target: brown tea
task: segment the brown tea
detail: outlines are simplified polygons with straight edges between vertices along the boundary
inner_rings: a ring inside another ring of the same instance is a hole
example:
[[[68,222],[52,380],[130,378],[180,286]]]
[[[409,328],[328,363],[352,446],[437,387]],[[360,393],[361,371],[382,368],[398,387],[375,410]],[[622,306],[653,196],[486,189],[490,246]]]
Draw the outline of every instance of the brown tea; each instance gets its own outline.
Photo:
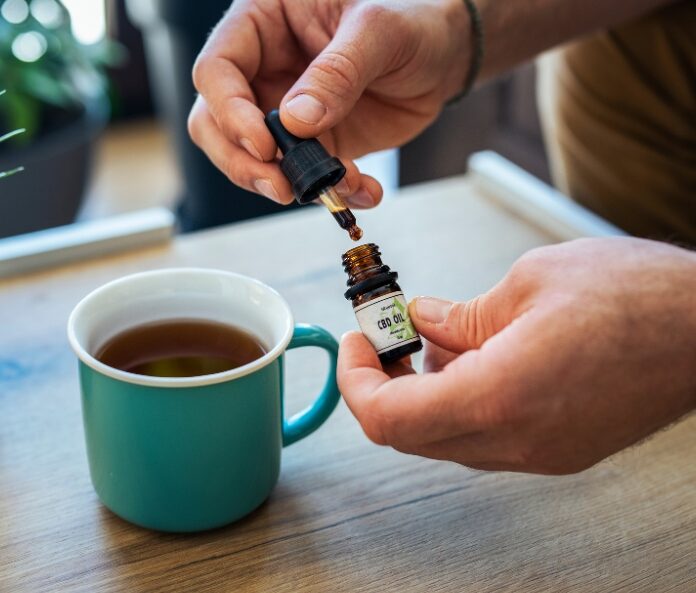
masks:
[[[244,330],[233,326],[205,320],[187,319],[173,319],[142,324],[119,333],[106,342],[94,356],[108,366],[132,373],[160,377],[191,377],[223,372],[245,365],[263,356],[267,351],[257,338]]]

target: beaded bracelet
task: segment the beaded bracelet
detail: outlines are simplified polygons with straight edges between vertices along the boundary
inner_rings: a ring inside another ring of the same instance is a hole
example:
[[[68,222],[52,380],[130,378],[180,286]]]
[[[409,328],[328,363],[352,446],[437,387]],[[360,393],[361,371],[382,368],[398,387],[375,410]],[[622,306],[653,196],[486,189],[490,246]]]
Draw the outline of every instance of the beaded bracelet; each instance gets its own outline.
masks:
[[[484,32],[482,16],[478,8],[473,0],[463,0],[470,16],[472,40],[472,56],[469,70],[466,77],[464,85],[461,91],[448,101],[446,105],[451,105],[457,103],[471,91],[481,70],[484,58]]]

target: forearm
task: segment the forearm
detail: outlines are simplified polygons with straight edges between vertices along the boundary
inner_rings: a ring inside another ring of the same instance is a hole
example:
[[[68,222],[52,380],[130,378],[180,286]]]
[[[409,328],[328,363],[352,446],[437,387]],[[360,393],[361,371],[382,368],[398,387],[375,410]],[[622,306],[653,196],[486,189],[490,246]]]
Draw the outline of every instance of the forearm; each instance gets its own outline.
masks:
[[[608,28],[630,20],[657,8],[671,3],[675,0],[630,0],[622,1],[600,0],[475,0],[482,15],[486,39],[485,44],[485,56],[480,80],[494,77],[550,48],[599,29]]]

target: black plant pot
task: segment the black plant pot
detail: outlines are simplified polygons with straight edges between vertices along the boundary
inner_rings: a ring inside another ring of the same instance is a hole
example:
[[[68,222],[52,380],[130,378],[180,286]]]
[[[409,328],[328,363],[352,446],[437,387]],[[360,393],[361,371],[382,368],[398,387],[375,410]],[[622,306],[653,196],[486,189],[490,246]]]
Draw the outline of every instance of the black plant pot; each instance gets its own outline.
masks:
[[[108,105],[105,97],[91,102],[71,122],[42,136],[37,137],[29,146],[13,149],[4,148],[0,155],[0,171],[12,169],[23,165],[24,171],[0,180],[0,238],[62,225],[73,222],[82,203],[92,166],[94,150],[100,133],[108,120]]]
[[[202,2],[187,0],[125,0],[130,18],[143,32],[151,86],[157,107],[174,139],[179,165],[183,173],[185,187],[179,209],[180,227],[184,232],[284,211],[288,209],[235,186],[211,164],[207,158],[190,140],[187,130],[187,117],[196,96],[190,76],[193,64],[210,31],[231,4],[230,0],[206,0]]]

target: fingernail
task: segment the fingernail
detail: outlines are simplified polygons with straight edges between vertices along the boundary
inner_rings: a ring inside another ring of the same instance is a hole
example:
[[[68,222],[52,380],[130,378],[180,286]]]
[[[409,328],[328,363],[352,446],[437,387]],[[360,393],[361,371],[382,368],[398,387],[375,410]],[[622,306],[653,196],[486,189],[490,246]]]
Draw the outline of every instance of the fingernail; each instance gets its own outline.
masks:
[[[327,111],[325,106],[313,96],[306,94],[300,94],[293,98],[286,104],[286,108],[291,115],[297,119],[306,123],[315,124],[319,122]]]
[[[339,181],[340,182],[335,185],[335,188],[340,195],[342,196],[346,196],[349,194],[350,190],[349,186],[345,178],[345,177]]]
[[[254,185],[255,189],[261,194],[270,199],[277,202],[280,202],[279,196],[274,187],[272,183],[269,179],[262,178],[255,180]]]
[[[263,159],[260,153],[251,141],[247,138],[243,138],[239,141],[241,145],[250,155],[258,160],[263,161]]]
[[[355,330],[351,330],[342,334],[341,339],[340,337],[339,343],[341,344],[348,339],[357,335],[362,336],[362,332]]]
[[[375,202],[371,195],[365,189],[361,189],[346,199],[350,205],[354,206],[357,208],[370,208],[374,206]]]
[[[415,306],[415,311],[417,316],[424,321],[431,323],[440,323],[446,320],[453,303],[452,302],[431,297],[419,297],[414,300]]]

